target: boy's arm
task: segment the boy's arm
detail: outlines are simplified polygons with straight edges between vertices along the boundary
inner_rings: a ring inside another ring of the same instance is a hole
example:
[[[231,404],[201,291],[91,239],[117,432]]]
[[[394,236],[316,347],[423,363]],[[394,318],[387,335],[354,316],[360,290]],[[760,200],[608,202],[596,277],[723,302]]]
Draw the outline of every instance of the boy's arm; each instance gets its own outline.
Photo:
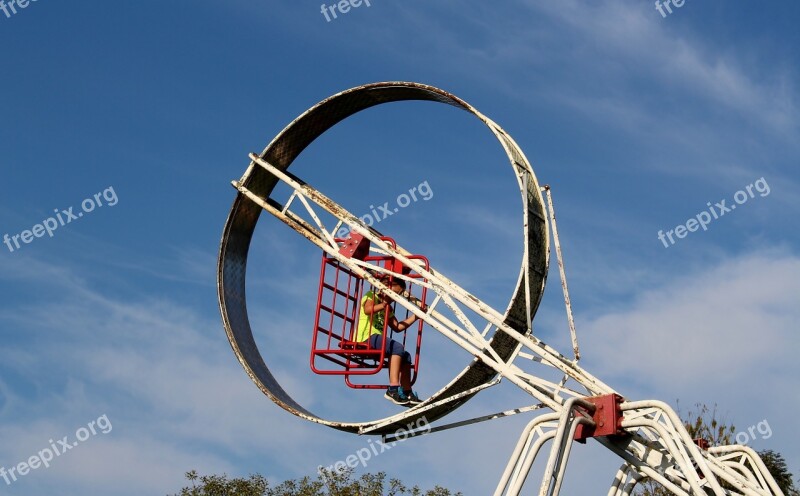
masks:
[[[388,324],[393,330],[401,332],[407,330],[418,318],[413,314],[406,319],[402,321],[398,321],[398,319],[392,314],[390,317]]]
[[[375,300],[375,295],[371,298],[367,298],[363,304],[364,312],[369,315],[380,312],[386,309],[389,303],[385,301],[377,302]]]
[[[409,328],[413,324],[418,320],[418,317],[412,313],[409,317],[402,321],[398,321],[393,312],[390,316],[388,324],[393,330],[402,332]],[[423,312],[427,311],[427,305],[420,301],[414,298],[415,301]]]

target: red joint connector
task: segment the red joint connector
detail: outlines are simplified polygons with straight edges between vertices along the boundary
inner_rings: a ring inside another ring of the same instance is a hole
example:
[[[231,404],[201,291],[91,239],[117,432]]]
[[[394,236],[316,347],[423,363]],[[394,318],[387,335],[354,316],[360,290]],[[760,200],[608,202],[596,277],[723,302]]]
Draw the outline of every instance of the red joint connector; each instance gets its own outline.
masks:
[[[695,438],[697,439],[693,439],[693,441],[700,449],[704,450],[708,450],[710,444],[708,440],[701,438]]]
[[[594,413],[590,415],[588,412],[583,411],[587,417],[591,417],[595,424],[594,427],[586,425],[578,425],[573,438],[579,442],[584,443],[588,437],[598,437],[624,434],[622,427],[623,416],[620,408],[623,398],[617,394],[613,393],[611,394],[585,398],[585,400],[596,406]]]
[[[404,270],[406,269],[400,260],[396,259],[391,259],[387,264],[386,268],[393,272],[397,273],[401,273],[405,274]]]
[[[370,241],[360,234],[351,232],[348,238],[343,243],[339,251],[339,253],[348,258],[355,258],[359,260],[364,260],[369,253]]]

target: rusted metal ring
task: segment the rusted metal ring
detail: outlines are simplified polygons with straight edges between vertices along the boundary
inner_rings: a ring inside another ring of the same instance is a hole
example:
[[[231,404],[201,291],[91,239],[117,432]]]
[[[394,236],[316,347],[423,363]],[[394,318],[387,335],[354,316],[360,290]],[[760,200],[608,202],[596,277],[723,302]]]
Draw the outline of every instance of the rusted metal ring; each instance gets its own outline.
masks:
[[[320,135],[349,116],[371,107],[390,102],[420,100],[444,103],[464,110],[479,118],[492,132],[504,148],[517,178],[523,200],[523,238],[525,247],[521,270],[509,305],[504,314],[505,323],[521,334],[525,333],[542,297],[549,260],[549,241],[543,200],[538,182],[529,163],[512,138],[495,123],[456,96],[438,88],[413,82],[381,82],[356,87],[329,97],[302,114],[278,134],[259,156],[284,172],[299,154]],[[371,434],[389,434],[423,417],[432,422],[450,413],[472,397],[473,393],[424,411],[415,408],[387,418],[364,422],[346,422],[326,420],[310,412],[295,401],[281,386],[269,370],[255,343],[248,318],[245,294],[246,264],[251,239],[262,209],[240,193],[235,199],[224,229],[218,260],[218,298],[224,326],[233,351],[247,373],[264,394],[287,411],[304,419],[344,431],[357,433],[367,431]],[[492,381],[496,376],[496,371],[475,359],[449,383],[427,400],[425,404],[447,399]],[[268,198],[277,183],[276,179],[261,168],[256,168],[243,186],[263,198]],[[501,359],[508,361],[517,351],[517,341],[503,332],[495,332],[490,343]],[[526,291],[530,296],[530,315],[526,303]]]

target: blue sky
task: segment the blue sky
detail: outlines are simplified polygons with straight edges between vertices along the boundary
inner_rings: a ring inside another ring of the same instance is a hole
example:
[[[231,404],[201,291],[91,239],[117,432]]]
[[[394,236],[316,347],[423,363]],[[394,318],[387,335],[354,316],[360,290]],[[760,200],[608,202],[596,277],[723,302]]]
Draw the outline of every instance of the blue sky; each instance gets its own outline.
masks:
[[[454,93],[500,124],[524,150],[541,182],[552,185],[585,368],[631,399],[661,399],[684,409],[705,401],[742,431],[766,419],[773,435],[750,440],[751,447],[779,450],[797,476],[800,464],[792,413],[800,409],[797,391],[800,261],[798,231],[798,23],[800,7],[796,2],[687,2],[663,18],[651,2],[522,1],[484,2],[375,0],[327,22],[317,2],[206,1],[68,2],[41,0],[0,19],[0,234],[13,240],[0,248],[0,467],[10,468],[105,415],[112,429],[95,433],[60,457],[2,487],[3,494],[164,494],[178,491],[187,470],[243,476],[256,471],[276,481],[309,474],[366,446],[368,441],[293,418],[268,400],[246,376],[225,339],[216,303],[215,262],[222,229],[249,152],[258,152],[292,119],[328,95],[371,81],[404,80],[430,84]],[[518,192],[502,150],[481,124],[451,107],[416,102],[372,108],[334,128],[301,154],[291,170],[358,215],[426,181],[434,196],[413,203],[377,227],[431,260],[434,267],[502,311],[514,286],[522,245]],[[319,254],[286,227],[264,215],[254,238],[248,275],[250,316],[263,354],[287,390],[314,411],[340,420],[378,418],[395,411],[378,393],[349,390],[338,380],[313,376],[307,364]],[[527,417],[523,415],[407,441],[371,461],[368,467],[428,487],[438,484],[472,495],[492,492]],[[619,463],[611,453],[592,442],[572,452],[567,494],[604,494]],[[436,391],[470,360],[466,353],[428,329],[418,387],[422,396]],[[554,262],[544,301],[534,322],[538,335],[565,352],[570,349]],[[657,232],[674,230],[724,198],[732,206],[736,193],[761,179],[762,188],[723,216],[665,247]],[[454,414],[453,420],[529,404],[529,397],[504,383],[478,396]],[[71,206],[76,214],[97,192],[104,205],[40,237],[12,238]]]

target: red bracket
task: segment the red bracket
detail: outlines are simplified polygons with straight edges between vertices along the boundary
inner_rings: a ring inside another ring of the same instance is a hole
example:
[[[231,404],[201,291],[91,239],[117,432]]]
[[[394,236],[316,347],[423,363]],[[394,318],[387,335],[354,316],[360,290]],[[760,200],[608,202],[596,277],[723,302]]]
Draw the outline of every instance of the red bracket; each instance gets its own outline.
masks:
[[[705,451],[709,449],[710,445],[710,441],[702,438],[696,438],[692,440],[699,448]],[[695,462],[693,462],[693,466],[701,479],[705,479],[705,476],[699,468]]]
[[[355,258],[362,261],[369,253],[370,241],[363,236],[357,233],[353,233],[351,232],[348,238],[343,243],[339,251],[339,253],[348,258]]]
[[[579,442],[585,443],[587,438],[592,437],[600,437],[624,434],[625,432],[621,426],[623,420],[623,416],[620,407],[623,399],[619,394],[611,394],[585,398],[585,400],[595,405],[595,413],[591,415],[587,412],[583,411],[587,417],[591,417],[595,424],[595,427],[579,424],[575,432],[574,439]]]

